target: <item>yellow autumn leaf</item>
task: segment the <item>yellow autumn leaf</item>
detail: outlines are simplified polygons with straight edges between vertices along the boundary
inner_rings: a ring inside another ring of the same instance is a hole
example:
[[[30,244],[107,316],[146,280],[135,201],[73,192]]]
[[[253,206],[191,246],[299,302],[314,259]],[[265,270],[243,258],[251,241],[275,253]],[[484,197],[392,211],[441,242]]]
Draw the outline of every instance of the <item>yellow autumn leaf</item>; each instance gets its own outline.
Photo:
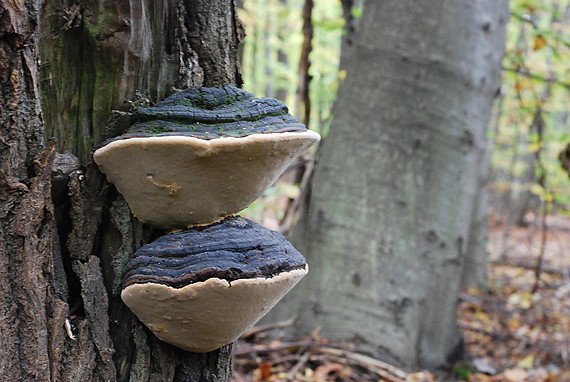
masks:
[[[519,79],[515,84],[515,89],[521,91],[519,90],[523,90],[529,88],[532,82],[528,79]]]
[[[521,368],[528,369],[529,369],[533,368],[535,359],[534,355],[530,354],[531,355],[528,355],[518,362],[517,366]]]
[[[480,321],[484,321],[485,322],[489,321],[489,318],[487,314],[483,312],[477,312],[473,314],[473,316],[474,318]]]
[[[544,191],[542,187],[538,184],[533,184],[530,189],[531,193],[535,195],[540,195],[544,193]]]
[[[518,305],[520,308],[525,309],[530,309],[532,306],[532,294],[530,293],[523,293],[525,292],[521,293],[521,300]]]
[[[509,330],[516,330],[520,328],[521,326],[521,324],[519,320],[518,319],[514,319],[510,318],[508,322],[508,326]]]
[[[543,35],[539,34],[537,35],[536,35],[534,39],[533,50],[536,51],[541,49],[547,45],[546,41]]]
[[[555,199],[553,195],[538,184],[533,184],[530,188],[531,193],[535,194],[533,195],[538,195],[543,201],[547,202],[551,202]]]
[[[507,301],[508,304],[523,309],[528,309],[533,306],[532,305],[532,294],[527,292],[522,292],[518,293],[514,293],[510,295]]]
[[[481,295],[481,290],[477,288],[473,287],[469,287],[471,288],[468,288],[467,293],[468,294],[472,296],[477,296]]]
[[[544,200],[542,201],[549,202],[547,203],[553,202],[554,198],[555,197],[551,194],[553,193],[546,192],[540,197]]]
[[[529,153],[533,153],[538,151],[540,150],[542,146],[542,142],[533,142],[528,145],[528,151]]]
[[[339,81],[343,81],[347,76],[347,71],[345,70],[340,70],[338,73],[338,77]]]

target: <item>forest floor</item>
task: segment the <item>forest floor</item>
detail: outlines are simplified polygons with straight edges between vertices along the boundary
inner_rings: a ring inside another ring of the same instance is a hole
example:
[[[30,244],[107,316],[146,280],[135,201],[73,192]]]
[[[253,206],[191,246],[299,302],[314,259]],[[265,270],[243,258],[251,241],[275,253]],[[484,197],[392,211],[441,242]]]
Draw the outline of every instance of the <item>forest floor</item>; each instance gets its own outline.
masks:
[[[292,324],[285,322],[267,327],[252,328],[236,345],[234,382],[291,381],[321,382],[329,381],[449,382],[454,381],[487,382],[570,382],[570,219],[557,216],[548,216],[545,236],[540,224],[530,224],[526,227],[505,227],[499,223],[491,223],[489,249],[491,260],[488,270],[489,276],[488,290],[482,291],[473,289],[462,292],[459,299],[458,321],[463,333],[470,360],[453,366],[450,370],[435,372],[425,371],[410,373],[371,357],[349,345],[334,344],[319,336],[317,331],[309,338],[285,339],[272,337],[273,328]],[[536,267],[542,246],[544,248],[542,266],[537,290],[532,292],[536,285]]]

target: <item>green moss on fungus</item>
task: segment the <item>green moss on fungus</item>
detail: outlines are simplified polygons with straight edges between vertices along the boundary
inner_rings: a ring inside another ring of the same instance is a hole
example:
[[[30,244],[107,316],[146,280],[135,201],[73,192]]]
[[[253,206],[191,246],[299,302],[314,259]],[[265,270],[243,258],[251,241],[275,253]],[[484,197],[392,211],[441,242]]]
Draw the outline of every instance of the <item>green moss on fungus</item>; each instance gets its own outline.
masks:
[[[158,103],[154,107],[137,109],[133,115],[133,125],[122,135],[112,140],[134,137],[155,136],[184,135],[207,139],[222,137],[241,137],[257,133],[302,132],[306,131],[306,127],[288,113],[288,108],[278,100],[267,98],[256,98],[250,93],[233,86],[226,86],[221,88],[194,87],[175,94]]]

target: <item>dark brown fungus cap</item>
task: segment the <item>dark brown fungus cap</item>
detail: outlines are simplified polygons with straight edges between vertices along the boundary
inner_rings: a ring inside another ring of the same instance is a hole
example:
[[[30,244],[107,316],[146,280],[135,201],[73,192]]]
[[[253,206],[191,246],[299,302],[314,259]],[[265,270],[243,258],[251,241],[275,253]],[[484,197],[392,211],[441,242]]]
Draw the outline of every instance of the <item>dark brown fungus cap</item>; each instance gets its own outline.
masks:
[[[307,130],[287,112],[287,108],[276,100],[262,98],[257,100],[251,94],[231,86],[220,88],[192,88],[169,97],[152,108],[140,109],[134,116],[135,123],[127,133],[109,141],[94,153],[95,162],[126,199],[134,215],[147,224],[164,229],[177,229],[200,224],[209,224],[244,209],[264,192],[296,157],[320,139],[319,134]]]
[[[133,256],[128,265],[128,271],[125,277],[124,286],[150,282],[178,288],[215,277],[232,282],[240,279],[263,278],[270,278],[280,273],[305,268],[306,260],[281,234],[263,227],[247,219],[239,217],[230,217],[212,225],[199,227],[165,235],[139,249]]]
[[[253,94],[232,86],[226,86],[220,88],[194,87],[175,94],[158,103],[154,107],[138,109],[133,115],[133,119],[136,123],[122,136],[114,139],[122,139],[131,137],[152,136],[184,135],[208,139],[223,137],[242,137],[257,133],[304,132],[308,129],[288,113],[288,108],[276,99],[266,98],[256,98]]]
[[[193,228],[185,231],[166,235],[140,249],[129,263],[122,294],[123,300],[139,318],[148,327],[162,340],[186,350],[201,352],[211,351],[233,341],[272,308],[307,272],[307,265],[303,256],[277,232],[269,230],[241,217],[232,217],[210,226]]]

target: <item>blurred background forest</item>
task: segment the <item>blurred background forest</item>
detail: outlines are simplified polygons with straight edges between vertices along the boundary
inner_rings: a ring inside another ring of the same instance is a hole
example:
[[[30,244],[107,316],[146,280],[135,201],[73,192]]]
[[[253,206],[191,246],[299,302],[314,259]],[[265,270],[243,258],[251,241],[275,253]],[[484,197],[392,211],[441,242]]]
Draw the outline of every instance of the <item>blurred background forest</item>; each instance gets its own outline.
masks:
[[[470,366],[458,365],[453,372],[457,380],[486,381],[570,381],[568,346],[570,342],[570,255],[570,177],[561,165],[561,155],[570,143],[570,0],[511,0],[505,55],[503,60],[501,91],[494,103],[494,114],[486,135],[491,155],[488,181],[489,203],[488,249],[491,261],[488,285],[486,290],[468,289],[460,295],[459,323],[474,361]],[[239,16],[246,30],[242,62],[245,89],[259,96],[278,98],[288,105],[292,114],[326,138],[333,116],[331,112],[339,85],[348,76],[340,60],[346,15],[339,0],[306,1],[302,0],[244,0]],[[272,346],[285,352],[267,359],[260,342],[238,352],[236,380],[369,380],[401,380],[411,377],[365,359],[330,361],[332,349],[328,348],[328,356],[310,353],[307,346]],[[304,158],[262,197],[242,213],[270,228],[289,234],[298,213],[298,198],[306,192],[311,177],[297,173],[298,168],[312,169],[313,157]],[[356,26],[363,12],[361,1],[354,1],[348,14]],[[436,380],[434,376],[419,373],[412,380]],[[254,342],[265,338],[261,332],[247,339]],[[256,356],[251,356],[252,346],[258,346]],[[311,340],[322,341],[317,334]]]
[[[542,218],[543,210],[566,217],[570,216],[570,188],[567,175],[561,167],[559,155],[570,140],[568,121],[570,114],[570,65],[570,1],[526,0],[511,0],[511,18],[508,25],[507,48],[504,59],[501,93],[496,106],[497,114],[488,131],[489,145],[492,151],[492,164],[489,182],[494,216],[506,220],[509,225],[521,226]],[[304,120],[302,94],[298,91],[303,74],[300,62],[304,38],[303,27],[303,0],[245,0],[239,16],[246,29],[242,65],[245,89],[253,93],[282,100],[299,120]],[[332,116],[331,111],[339,84],[346,76],[346,71],[339,68],[340,46],[345,24],[341,5],[339,0],[315,1],[312,13],[312,48],[308,73],[310,78],[309,95],[311,107],[309,128],[326,137]],[[285,212],[281,205],[273,203],[279,194],[294,197],[298,192],[298,184],[283,182],[268,192],[265,199],[254,204],[245,214],[273,225],[281,220]],[[358,4],[351,11],[356,20],[361,16],[362,8]]]

